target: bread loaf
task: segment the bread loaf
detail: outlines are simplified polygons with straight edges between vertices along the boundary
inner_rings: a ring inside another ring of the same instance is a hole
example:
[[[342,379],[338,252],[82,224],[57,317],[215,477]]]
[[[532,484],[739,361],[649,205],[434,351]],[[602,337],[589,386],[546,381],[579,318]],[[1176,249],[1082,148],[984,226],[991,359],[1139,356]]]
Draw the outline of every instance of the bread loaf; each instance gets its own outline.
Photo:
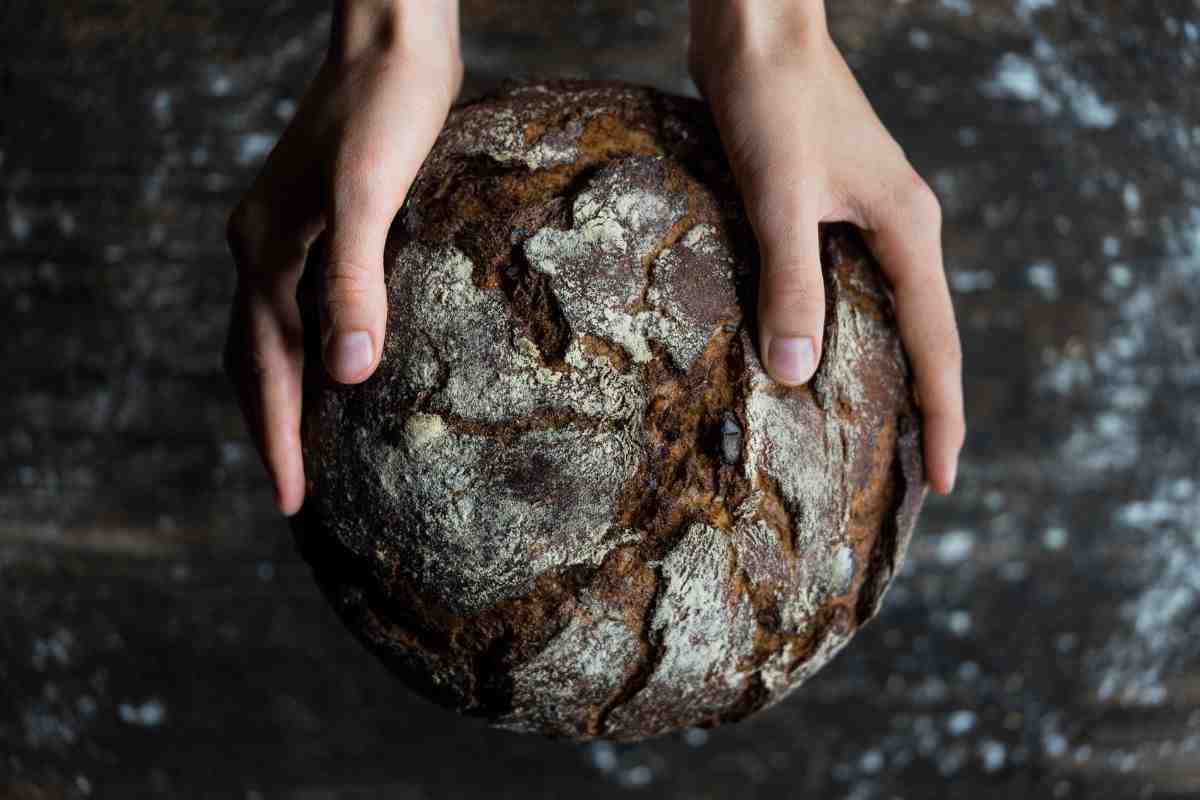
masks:
[[[769,380],[755,351],[758,251],[705,104],[626,84],[555,81],[517,85],[454,109],[389,232],[385,259],[389,312],[382,364],[360,386],[338,386],[321,369],[315,289],[322,249],[314,246],[301,291],[308,341],[303,422],[307,498],[292,523],[298,547],[347,626],[412,688],[444,706],[510,729],[578,739],[630,740],[738,720],[781,699],[824,665],[876,611],[910,539],[925,492],[918,413],[886,283],[852,227],[823,226],[820,243],[827,302],[824,344],[817,372],[806,386],[787,388]]]

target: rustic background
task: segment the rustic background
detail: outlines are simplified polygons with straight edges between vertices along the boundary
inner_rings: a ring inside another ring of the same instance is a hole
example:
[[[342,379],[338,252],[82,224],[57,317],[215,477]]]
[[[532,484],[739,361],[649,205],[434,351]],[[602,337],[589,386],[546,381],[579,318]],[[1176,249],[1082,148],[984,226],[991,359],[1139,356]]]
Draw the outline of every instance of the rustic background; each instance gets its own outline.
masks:
[[[233,275],[223,239],[225,216],[284,126],[323,49],[330,17],[325,3],[11,0],[0,6],[0,511],[0,797],[595,798],[625,793],[666,798],[1184,798],[1200,793],[1200,328],[1200,1],[842,0],[830,4],[833,30],[881,115],[945,203],[947,265],[964,342],[969,435],[954,496],[930,495],[909,564],[878,618],[817,678],[782,705],[739,725],[630,746],[560,744],[488,729],[440,711],[406,692],[339,626],[295,554],[218,363]],[[616,77],[694,93],[684,69],[685,2],[463,0],[467,96],[510,74]]]

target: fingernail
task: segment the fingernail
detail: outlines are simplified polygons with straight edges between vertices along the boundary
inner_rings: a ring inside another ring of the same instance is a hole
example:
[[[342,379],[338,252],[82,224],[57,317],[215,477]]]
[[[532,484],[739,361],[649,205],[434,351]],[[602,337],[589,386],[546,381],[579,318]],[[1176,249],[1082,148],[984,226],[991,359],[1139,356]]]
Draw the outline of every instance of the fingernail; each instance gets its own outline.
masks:
[[[786,383],[803,383],[810,378],[815,369],[813,340],[809,337],[777,337],[770,340],[768,357],[771,371]]]
[[[947,495],[953,492],[956,481],[957,473],[957,461],[955,461],[951,464],[950,471],[950,475],[948,484]]]
[[[327,360],[336,379],[343,382],[355,379],[370,367],[373,360],[373,349],[370,335],[364,331],[353,331],[353,332],[337,334],[330,342]]]

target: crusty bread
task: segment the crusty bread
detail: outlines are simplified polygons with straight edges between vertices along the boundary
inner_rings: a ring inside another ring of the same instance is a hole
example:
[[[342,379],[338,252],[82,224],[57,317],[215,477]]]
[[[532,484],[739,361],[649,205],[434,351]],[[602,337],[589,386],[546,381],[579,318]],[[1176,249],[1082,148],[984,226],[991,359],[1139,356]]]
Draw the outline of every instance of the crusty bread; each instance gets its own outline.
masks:
[[[876,611],[908,544],[924,495],[919,418],[886,284],[853,227],[829,225],[821,234],[828,313],[821,362],[809,385],[787,389],[766,377],[755,350],[757,251],[707,109],[698,101],[622,84],[555,81],[516,85],[453,110],[390,232],[386,253],[389,316],[383,363],[361,386],[335,386],[321,370],[313,292],[322,248],[316,247],[301,290],[308,340],[303,436],[308,496],[293,525],[299,548],[348,627],[413,688],[443,705],[503,727],[560,737],[634,740],[681,728],[737,720],[780,699],[831,658]]]

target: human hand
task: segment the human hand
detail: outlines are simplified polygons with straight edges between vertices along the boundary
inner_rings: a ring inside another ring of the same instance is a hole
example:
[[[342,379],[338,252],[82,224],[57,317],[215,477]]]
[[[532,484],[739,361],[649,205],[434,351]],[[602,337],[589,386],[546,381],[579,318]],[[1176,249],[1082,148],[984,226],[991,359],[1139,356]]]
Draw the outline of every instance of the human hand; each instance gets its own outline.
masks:
[[[961,379],[961,347],[942,261],[940,208],[937,199],[879,120],[827,31],[822,0],[693,0],[689,65],[692,76],[710,104],[761,250],[762,260],[758,302],[760,354],[772,378],[789,386],[807,382],[820,360],[825,304],[818,240],[818,222],[848,221],[860,227],[892,287],[901,336],[912,363],[923,422],[923,454],[933,488],[944,495],[952,490],[965,432]]]
[[[227,235],[239,277],[224,352],[224,366],[236,387],[243,415],[274,484],[276,506],[286,515],[299,511],[306,489],[300,439],[303,340],[296,291],[309,247],[322,231],[328,231],[328,265],[321,279],[321,320],[324,366],[337,381],[357,384],[373,374],[381,356],[387,311],[383,259],[386,235],[417,171],[435,141],[461,85],[457,0],[342,0],[336,3],[330,50],[289,124],[254,182],[230,215]]]

